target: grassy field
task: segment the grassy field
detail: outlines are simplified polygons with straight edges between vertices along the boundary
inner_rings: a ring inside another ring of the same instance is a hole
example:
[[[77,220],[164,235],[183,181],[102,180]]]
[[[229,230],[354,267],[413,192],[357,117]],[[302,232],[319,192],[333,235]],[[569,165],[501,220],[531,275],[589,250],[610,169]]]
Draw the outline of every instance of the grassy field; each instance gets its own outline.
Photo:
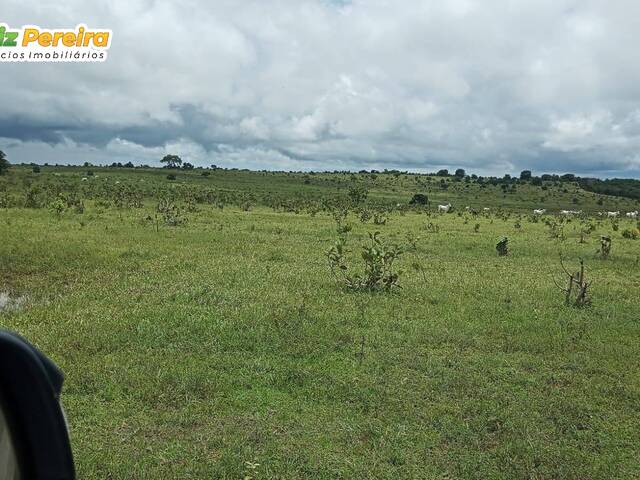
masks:
[[[15,166],[7,177],[0,177],[0,256],[0,289],[23,303],[0,310],[0,325],[24,335],[61,365],[67,376],[63,395],[80,479],[197,478],[512,478],[557,479],[640,478],[640,241],[622,237],[622,231],[637,229],[637,222],[624,217],[616,222],[592,216],[562,221],[548,214],[538,221],[528,214],[532,208],[598,210],[635,210],[637,202],[583,192],[574,185],[518,186],[515,193],[502,194],[501,188],[432,177],[407,175],[283,174],[215,170],[206,178],[198,171],[178,174],[174,183],[166,179],[166,170],[93,169],[96,176],[82,182],[86,169],[44,167],[39,175]],[[386,218],[385,225],[359,220],[361,207],[348,209],[350,261],[358,269],[360,247],[375,230],[385,242],[402,244],[405,250],[397,261],[400,289],[358,293],[340,288],[330,271],[325,253],[336,239],[336,216],[322,204],[345,196],[354,182],[369,189],[366,204]],[[573,271],[584,258],[593,304],[583,308],[567,306],[554,280],[563,281],[559,253]],[[158,198],[173,193],[179,226],[171,226],[157,212]],[[431,207],[404,209],[413,193],[427,193]],[[606,260],[597,255],[600,234],[612,236],[612,252]],[[494,245],[503,237],[509,237],[510,255],[499,258]],[[436,215],[433,205],[448,201],[456,207],[453,213]],[[466,207],[491,207],[490,213],[471,216]],[[37,208],[24,208],[29,197]]]

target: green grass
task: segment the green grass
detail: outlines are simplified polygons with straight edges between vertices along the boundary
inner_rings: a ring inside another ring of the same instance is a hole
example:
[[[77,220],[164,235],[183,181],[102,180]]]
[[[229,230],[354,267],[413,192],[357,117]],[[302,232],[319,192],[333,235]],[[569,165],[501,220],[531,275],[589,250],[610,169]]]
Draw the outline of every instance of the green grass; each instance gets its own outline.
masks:
[[[0,289],[29,297],[25,308],[0,313],[0,325],[26,336],[61,366],[67,375],[63,394],[79,478],[508,478],[640,478],[640,296],[640,240],[623,239],[620,232],[635,225],[625,218],[616,232],[609,221],[592,220],[597,229],[579,244],[580,220],[565,224],[566,241],[551,240],[544,222],[533,223],[523,216],[520,229],[514,228],[516,217],[390,213],[387,225],[363,224],[350,213],[352,260],[369,233],[378,230],[385,240],[403,242],[408,231],[418,238],[417,250],[405,253],[398,262],[401,288],[390,293],[350,293],[339,288],[330,274],[324,254],[335,238],[335,223],[329,214],[281,213],[259,205],[246,212],[231,204],[222,210],[203,203],[183,227],[156,226],[153,220],[155,203],[148,198],[141,209],[105,208],[87,199],[83,215],[68,211],[58,218],[48,209],[0,208]],[[194,173],[179,175],[178,181],[238,191],[272,192],[295,197],[308,186],[317,195],[344,195],[350,176],[318,175],[310,186],[302,183],[303,175],[216,172],[208,180]],[[552,278],[560,279],[559,251],[573,269],[582,256],[592,285],[593,306],[582,309],[567,307]],[[413,179],[379,175],[369,200],[408,201]],[[96,181],[149,182],[167,183],[164,171],[112,172],[104,170]],[[17,168],[4,183],[10,194],[20,196],[28,173]],[[521,200],[512,197],[506,211],[539,207],[533,187]],[[600,233],[613,236],[613,251],[608,261],[595,256]],[[510,256],[497,257],[494,245],[503,235],[510,238]],[[478,191],[478,206],[503,204],[500,196]],[[434,188],[429,197],[474,205],[473,196],[446,197]],[[587,208],[599,209],[596,195],[580,192]],[[549,201],[571,209],[559,187]],[[426,267],[427,283],[410,266],[417,261]],[[61,178],[82,176],[82,171],[60,168]],[[428,221],[440,225],[439,234],[425,231]],[[607,204],[634,205],[605,196]]]

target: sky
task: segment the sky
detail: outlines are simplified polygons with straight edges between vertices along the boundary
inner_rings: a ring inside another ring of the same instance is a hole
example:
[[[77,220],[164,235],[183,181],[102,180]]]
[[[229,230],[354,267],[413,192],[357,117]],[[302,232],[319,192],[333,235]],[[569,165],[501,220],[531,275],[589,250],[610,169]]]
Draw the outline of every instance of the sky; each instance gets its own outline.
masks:
[[[397,169],[424,172],[459,168],[482,175],[516,174],[527,168],[536,174],[569,172],[584,176],[640,178],[640,3],[636,0],[484,0],[364,1],[294,0],[78,1],[3,0],[0,22],[15,28],[30,24],[46,28],[74,28],[78,23],[114,31],[107,61],[100,63],[0,63],[0,147],[14,163],[108,164],[115,162],[156,165],[166,153],[176,154],[194,165],[276,170]]]

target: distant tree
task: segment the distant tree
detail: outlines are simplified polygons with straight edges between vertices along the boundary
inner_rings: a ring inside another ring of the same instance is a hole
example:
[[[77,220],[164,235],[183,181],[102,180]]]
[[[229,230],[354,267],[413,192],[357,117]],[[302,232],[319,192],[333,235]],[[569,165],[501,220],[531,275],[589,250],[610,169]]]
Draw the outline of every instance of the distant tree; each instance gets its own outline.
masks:
[[[353,185],[349,187],[348,196],[353,204],[358,205],[365,201],[368,195],[368,190],[364,186],[358,185]]]
[[[412,205],[424,205],[428,204],[428,199],[427,195],[419,193],[418,194],[414,194],[412,198],[409,203]]]
[[[447,169],[441,169],[435,174],[438,176],[449,176],[449,173]]]
[[[6,157],[5,153],[1,151],[0,152],[0,175],[5,175],[9,168],[10,168],[10,164]]]
[[[41,170],[40,166],[36,165],[35,164],[32,168],[32,172],[36,174],[41,172]]]
[[[160,162],[165,164],[166,168],[179,168],[182,163],[182,159],[178,156],[176,155],[170,154],[163,157],[160,161]]]
[[[193,170],[194,168],[193,164],[192,164],[188,162],[184,162],[182,165],[182,169],[185,170]]]
[[[528,181],[531,180],[532,176],[532,172],[529,170],[523,170],[520,174],[520,180],[524,181]]]
[[[458,168],[455,172],[455,177],[460,178],[461,178],[465,177],[466,173],[464,169],[460,168]]]
[[[564,182],[572,182],[576,180],[576,178],[574,174],[568,174],[565,174],[560,177],[560,180]]]
[[[543,182],[541,178],[537,176],[536,177],[532,177],[531,182],[532,185],[535,186],[542,186],[543,184]]]
[[[134,168],[134,164],[130,161],[125,164],[124,165],[125,168]]]

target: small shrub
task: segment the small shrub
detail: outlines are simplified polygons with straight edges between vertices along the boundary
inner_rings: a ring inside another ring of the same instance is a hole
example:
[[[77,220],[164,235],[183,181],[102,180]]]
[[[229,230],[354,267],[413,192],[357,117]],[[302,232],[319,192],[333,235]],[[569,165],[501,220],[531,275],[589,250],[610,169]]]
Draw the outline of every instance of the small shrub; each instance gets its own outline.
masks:
[[[381,214],[377,213],[374,213],[373,223],[376,225],[385,225],[387,221],[387,218]]]
[[[57,198],[49,204],[49,209],[58,217],[59,217],[66,211],[67,207],[67,206],[64,200],[60,198]]]
[[[169,226],[179,226],[185,224],[187,221],[186,217],[183,216],[180,208],[178,207],[168,199],[161,199],[157,205],[156,211],[162,215],[165,224]]]
[[[331,271],[339,284],[350,290],[357,291],[388,291],[398,286],[398,280],[401,272],[394,270],[393,265],[403,252],[399,246],[386,244],[379,237],[379,232],[369,233],[370,244],[362,247],[361,257],[364,263],[364,269],[362,273],[349,274],[345,256],[348,252],[346,235],[339,236],[336,242],[326,253]]]
[[[606,260],[609,256],[611,252],[611,238],[607,236],[601,236],[600,241],[600,249],[598,253],[599,253],[601,258]]]
[[[622,232],[622,236],[625,238],[629,239],[636,240],[640,237],[640,230],[637,228],[634,228],[630,229],[626,229]]]
[[[364,202],[368,195],[368,190],[364,186],[358,185],[353,185],[349,187],[348,196],[351,201],[354,205],[358,205]]]
[[[414,194],[412,198],[409,203],[412,205],[427,205],[428,203],[428,199],[427,195],[419,193],[420,194]]]
[[[173,181],[177,178],[175,174],[171,173],[166,176],[167,180]]]
[[[359,218],[362,223],[366,223],[371,217],[369,210],[363,208],[360,212],[360,214]]]
[[[504,256],[508,255],[508,239],[509,238],[505,237],[503,239],[496,244],[496,250],[499,256]]]
[[[440,229],[439,225],[431,222],[430,221],[427,225],[426,223],[425,230],[429,233],[439,233]]]

